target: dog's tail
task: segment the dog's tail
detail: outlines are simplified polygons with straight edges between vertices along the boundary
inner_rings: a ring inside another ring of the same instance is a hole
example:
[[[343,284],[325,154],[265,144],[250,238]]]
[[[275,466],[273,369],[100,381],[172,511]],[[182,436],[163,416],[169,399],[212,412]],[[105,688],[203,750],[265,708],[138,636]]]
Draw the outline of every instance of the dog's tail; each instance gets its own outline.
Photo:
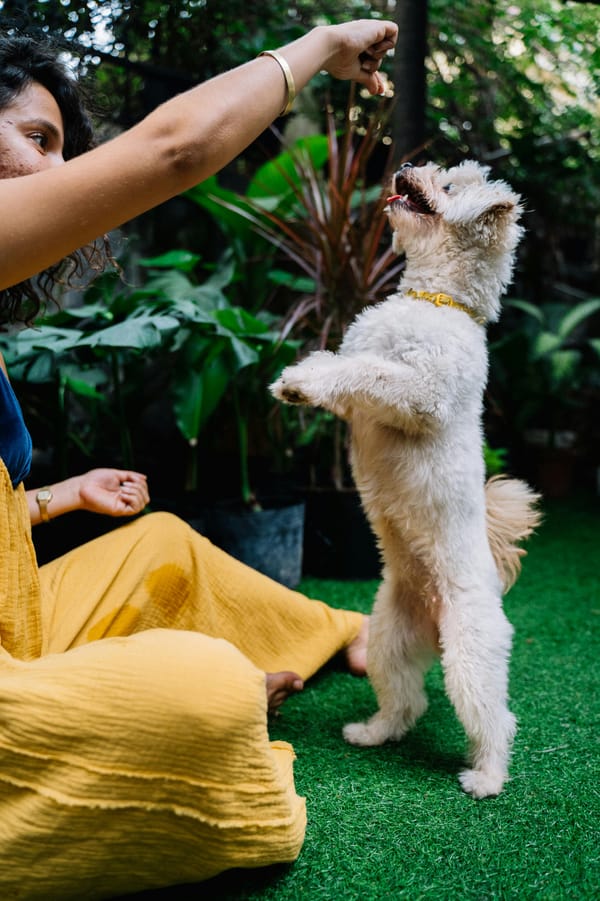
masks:
[[[488,538],[491,550],[506,591],[514,584],[520,572],[521,566],[521,558],[527,553],[517,544],[530,536],[542,519],[539,505],[540,496],[523,481],[495,475],[486,482],[486,505]]]

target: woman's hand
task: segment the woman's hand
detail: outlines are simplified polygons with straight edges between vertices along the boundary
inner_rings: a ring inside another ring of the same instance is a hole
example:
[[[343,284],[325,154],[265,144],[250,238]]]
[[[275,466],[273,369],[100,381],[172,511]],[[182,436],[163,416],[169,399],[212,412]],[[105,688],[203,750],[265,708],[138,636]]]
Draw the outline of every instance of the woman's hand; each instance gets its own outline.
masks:
[[[358,20],[326,27],[332,46],[331,57],[324,68],[331,75],[339,79],[352,79],[362,84],[374,95],[384,92],[384,84],[378,72],[384,56],[395,47],[398,30],[394,22],[378,20]]]
[[[75,478],[81,502],[80,509],[112,516],[127,516],[139,513],[149,503],[149,496],[146,476],[137,472],[105,468],[97,468]]]
[[[98,468],[49,486],[53,496],[47,505],[47,512],[50,519],[74,510],[83,510],[113,516],[130,516],[141,512],[149,501],[149,496],[146,475],[134,471],[106,468]],[[36,500],[36,490],[27,490],[27,497],[32,525],[38,524],[41,520],[40,510]]]

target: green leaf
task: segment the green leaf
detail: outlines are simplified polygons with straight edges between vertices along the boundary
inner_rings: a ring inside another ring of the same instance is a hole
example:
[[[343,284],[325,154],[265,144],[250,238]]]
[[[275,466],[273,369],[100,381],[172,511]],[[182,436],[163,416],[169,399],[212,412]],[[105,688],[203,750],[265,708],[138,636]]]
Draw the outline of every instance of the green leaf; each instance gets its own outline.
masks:
[[[545,317],[543,311],[537,306],[529,302],[517,299],[507,299],[505,302],[505,306],[510,306],[519,309],[537,319],[543,325],[545,321]]]
[[[138,292],[146,296],[152,294],[163,296],[171,300],[186,298],[192,295],[197,286],[192,283],[186,274],[176,269],[170,269],[149,278],[144,287],[143,292]]]
[[[77,329],[65,329],[43,325],[20,332],[14,337],[12,346],[7,357],[8,360],[14,361],[35,355],[42,351],[58,356],[76,347],[84,333]]]
[[[185,196],[204,209],[210,214],[227,235],[239,238],[245,243],[256,239],[253,226],[243,214],[249,214],[256,215],[252,207],[236,194],[220,187],[215,176],[213,176],[188,191]]]
[[[259,353],[247,343],[237,338],[231,337],[231,347],[234,356],[236,371],[240,370],[255,364],[259,361],[260,357]]]
[[[173,409],[176,423],[181,434],[188,441],[196,441],[207,420],[217,407],[231,380],[231,374],[223,354],[219,354],[204,363],[201,369],[188,368],[184,370],[177,370],[177,376],[172,384]]]
[[[249,185],[247,193],[248,197],[256,200],[275,197],[281,200],[293,192],[293,186],[300,186],[303,179],[302,173],[296,161],[304,159],[315,169],[321,168],[328,159],[328,138],[324,135],[313,135],[298,139],[291,148],[281,153],[258,169]]]
[[[215,317],[216,321],[228,331],[237,336],[261,336],[269,330],[267,324],[241,307],[236,307],[218,311]],[[219,328],[218,332],[223,334],[223,330]]]
[[[561,347],[562,343],[561,338],[557,335],[551,332],[543,331],[536,338],[533,344],[533,348],[532,355],[534,359],[538,359],[542,357],[551,355]]]
[[[99,401],[103,403],[107,403],[105,396],[99,391],[93,383],[86,381],[85,377],[85,373],[82,372],[78,378],[72,378],[67,376],[62,379],[63,384],[71,391],[80,397]]]
[[[316,283],[315,279],[303,276],[293,274],[283,270],[271,270],[268,276],[269,281],[275,284],[283,286],[300,293],[312,294],[316,293]]]
[[[564,383],[570,382],[573,378],[581,358],[580,352],[574,349],[558,350],[552,356],[550,360],[550,371],[551,381],[554,389],[558,388]]]
[[[42,318],[40,322],[41,327],[52,327],[55,323],[59,326],[63,323],[69,323],[73,320],[78,320],[97,319],[101,321],[113,321],[114,315],[107,305],[106,301],[103,300],[98,302],[83,304],[77,307],[70,307]]]
[[[232,253],[229,249],[220,259],[214,272],[208,279],[203,286],[204,290],[216,290],[220,291],[231,284],[235,276],[236,270],[236,262]]]
[[[172,332],[180,326],[176,317],[168,316],[147,315],[147,316],[130,319],[82,337],[77,346],[103,347],[119,349],[143,350],[155,348],[163,344],[163,332]]]
[[[146,258],[138,260],[139,264],[148,268],[173,269],[179,270],[183,272],[191,272],[202,258],[198,255],[186,250],[171,250],[161,255],[151,258]]]
[[[567,313],[562,320],[559,327],[558,332],[563,339],[565,338],[585,320],[600,310],[600,299],[591,299],[578,304]]]
[[[19,360],[13,363],[7,359],[7,364],[12,379],[16,381],[21,381],[33,384],[44,384],[56,382],[57,376],[56,359],[52,353],[38,351],[35,356]]]

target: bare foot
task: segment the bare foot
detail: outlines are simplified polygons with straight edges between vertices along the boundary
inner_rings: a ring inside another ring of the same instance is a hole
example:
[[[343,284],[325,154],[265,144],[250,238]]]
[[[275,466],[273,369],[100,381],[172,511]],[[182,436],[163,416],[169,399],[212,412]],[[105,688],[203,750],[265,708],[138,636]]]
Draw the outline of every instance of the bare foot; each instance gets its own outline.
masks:
[[[298,674],[290,671],[284,671],[276,673],[266,673],[266,686],[268,706],[268,711],[271,713],[276,712],[286,699],[293,693],[301,691],[304,686],[303,681]]]
[[[369,616],[364,616],[362,625],[358,634],[354,640],[345,648],[344,652],[349,669],[354,675],[365,676],[367,673],[367,651],[369,632]]]

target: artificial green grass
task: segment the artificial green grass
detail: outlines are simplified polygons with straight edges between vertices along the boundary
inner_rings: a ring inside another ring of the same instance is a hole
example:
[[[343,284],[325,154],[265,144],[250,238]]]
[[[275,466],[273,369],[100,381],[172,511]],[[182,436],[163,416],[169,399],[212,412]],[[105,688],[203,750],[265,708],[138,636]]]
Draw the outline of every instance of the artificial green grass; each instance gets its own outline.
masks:
[[[599,834],[600,757],[598,753],[600,582],[599,566],[600,524],[597,502],[556,502],[546,508],[544,524],[529,544],[521,577],[504,602],[515,632],[511,669],[511,706],[520,721],[511,767],[511,780],[499,798],[476,801],[462,793],[456,778],[465,752],[465,736],[445,696],[439,665],[428,675],[429,710],[404,742],[363,750],[345,744],[340,733],[344,723],[370,715],[376,707],[368,681],[348,675],[336,661],[310,681],[302,693],[288,700],[280,717],[271,723],[271,738],[291,741],[297,754],[295,773],[297,791],[307,798],[308,826],[303,850],[294,865],[226,873],[205,883],[138,895],[148,901],[160,898],[274,901],[373,901],[378,898],[423,901],[509,899],[551,901],[600,899]],[[301,589],[334,605],[369,611],[377,582],[336,583],[306,579]]]

